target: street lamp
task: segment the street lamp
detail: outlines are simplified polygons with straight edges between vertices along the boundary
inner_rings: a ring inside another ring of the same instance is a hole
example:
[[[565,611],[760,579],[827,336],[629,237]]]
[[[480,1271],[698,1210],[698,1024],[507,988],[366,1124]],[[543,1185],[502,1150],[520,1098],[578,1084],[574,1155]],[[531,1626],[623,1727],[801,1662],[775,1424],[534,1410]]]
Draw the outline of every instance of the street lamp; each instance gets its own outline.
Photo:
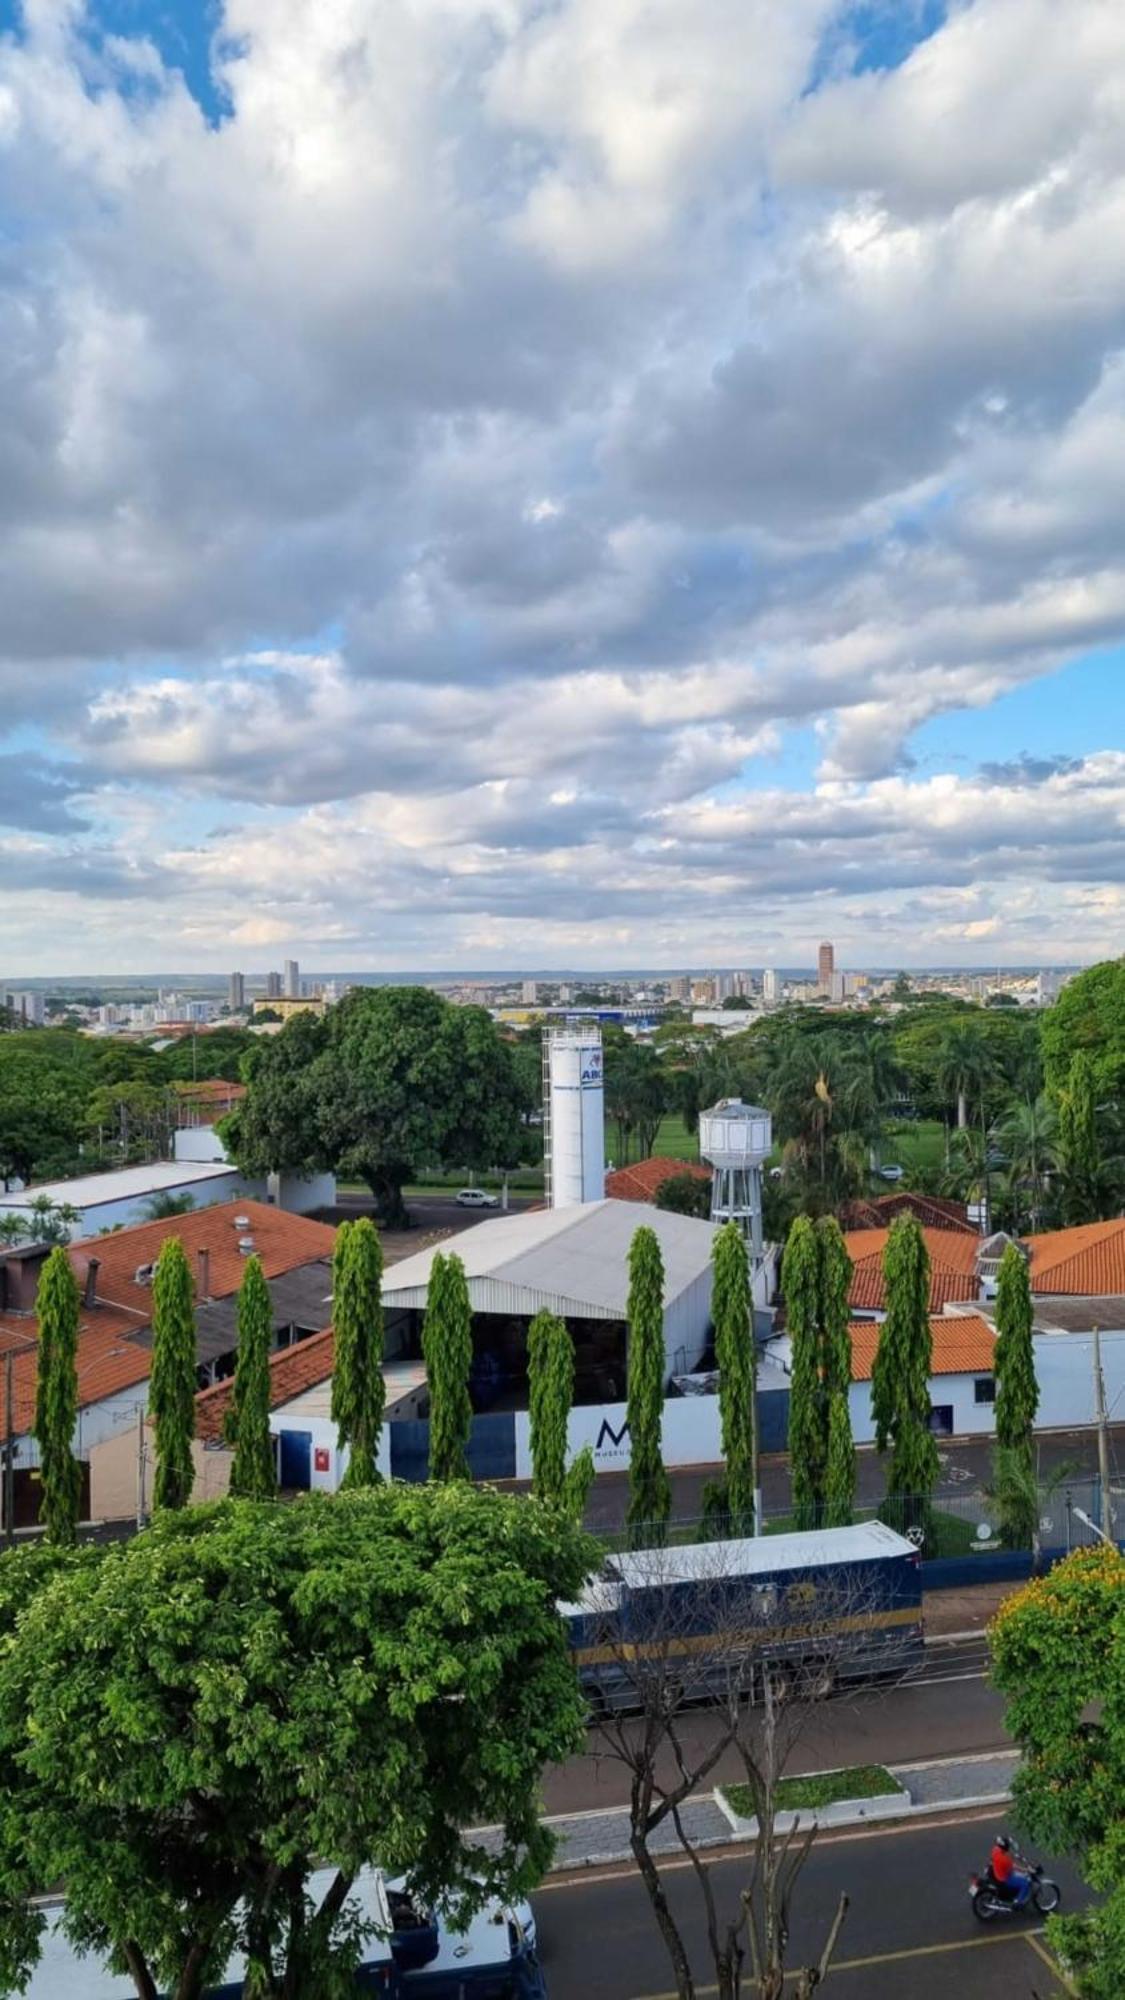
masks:
[[[1116,1551],[1117,1544],[1113,1537],[1104,1530],[1083,1510],[1076,1505],[1072,1505],[1072,1511],[1074,1516],[1094,1533],[1108,1546]]]

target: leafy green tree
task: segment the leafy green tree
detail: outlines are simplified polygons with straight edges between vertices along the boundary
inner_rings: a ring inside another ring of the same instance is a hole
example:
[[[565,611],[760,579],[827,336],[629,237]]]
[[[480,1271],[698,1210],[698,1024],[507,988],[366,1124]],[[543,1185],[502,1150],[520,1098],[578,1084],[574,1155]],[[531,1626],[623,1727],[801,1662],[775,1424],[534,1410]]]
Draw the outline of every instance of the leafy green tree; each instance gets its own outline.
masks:
[[[1097,1121],[1094,1060],[1087,1051],[1079,1050],[1072,1060],[1065,1085],[1059,1097],[1058,1122],[1058,1161],[1064,1177],[1063,1212],[1065,1221],[1071,1225],[1100,1219],[1102,1203],[1102,1160]]]
[[[898,1215],[891,1227],[883,1259],[886,1317],[881,1325],[872,1378],[872,1405],[878,1451],[891,1454],[884,1511],[891,1526],[930,1533],[930,1497],[938,1472],[937,1448],[929,1427],[932,1338],[929,1316],[929,1258],[920,1226],[913,1214]]]
[[[33,1958],[44,1918],[28,1901],[31,1889],[65,1880],[64,1928],[72,1941],[131,1974],[140,1999],[202,2000],[233,1950],[245,1952],[261,2000],[342,2000],[362,1950],[348,1896],[359,1869],[372,1862],[415,1874],[423,1897],[518,1898],[541,1876],[553,1844],[538,1815],[541,1771],[580,1746],[585,1713],[555,1603],[575,1596],[601,1556],[596,1544],[556,1511],[475,1487],[387,1486],[349,1493],[304,1496],[287,1507],[236,1499],[163,1516],[145,1533],[52,1572],[35,1549],[0,1558],[0,1768],[7,1808],[0,1820],[0,1967]],[[501,1829],[494,1845],[472,1840],[463,1829],[487,1823]],[[327,1893],[313,1888],[318,1868],[334,1870]]]
[[[383,1374],[384,1322],[381,1292],[383,1259],[379,1234],[368,1217],[342,1224],[337,1233],[333,1263],[334,1366],[330,1413],[338,1428],[338,1447],[349,1449],[349,1462],[342,1484],[351,1487],[379,1483],[377,1459],[385,1407],[385,1386]]]
[[[1089,1055],[1093,1064],[1095,1091],[1098,1101],[1125,1097],[1125,955],[1089,967],[1068,982],[1053,1005],[1040,1015],[1040,1036],[1048,1088],[1060,1093],[1065,1087],[1073,1058],[1079,1051]]]
[[[534,1492],[537,1498],[557,1503],[562,1500],[566,1471],[568,1420],[573,1398],[575,1350],[564,1320],[544,1309],[532,1319],[528,1334],[529,1423]]]
[[[671,1490],[662,1457],[662,1425],[666,1370],[663,1305],[664,1271],[659,1241],[653,1229],[643,1225],[634,1232],[629,1251],[627,1390],[627,1418],[630,1436],[630,1488],[627,1518],[631,1530],[662,1541],[671,1507]]]
[[[1051,1178],[1059,1160],[1059,1117],[1055,1103],[1043,1092],[1037,1099],[1015,1101],[994,1129],[995,1142],[1008,1163],[1007,1218],[1015,1226],[1036,1232],[1045,1226],[1051,1199]]]
[[[1048,1941],[1062,1957],[1083,2000],[1117,2000],[1125,1990],[1125,1560],[1102,1543],[1076,1552],[1041,1578],[1005,1600],[990,1629],[993,1680],[1007,1698],[1006,1725],[1022,1751],[1012,1790],[1019,1822],[1038,1843],[1074,1854],[1083,1877],[1101,1900],[1080,1914],[1048,1918]]]
[[[181,1239],[172,1235],[164,1240],[156,1265],[153,1282],[152,1349],[149,1407],[153,1421],[155,1453],[154,1507],[181,1509],[189,1502],[195,1477],[191,1445],[194,1436],[197,1359],[193,1279]]]
[[[668,1098],[667,1080],[657,1052],[623,1037],[620,1043],[611,1036],[605,1043],[605,1113],[616,1125],[618,1137],[618,1165],[626,1164],[630,1156],[632,1140],[637,1137],[637,1158],[649,1157]]]
[[[463,1264],[457,1255],[437,1252],[431,1265],[422,1340],[430,1397],[429,1476],[434,1481],[467,1480],[471,1477],[467,1454],[472,1420],[469,1380],[472,1362],[472,1311]]]
[[[996,1489],[1002,1498],[1002,1536],[1009,1548],[1031,1547],[1039,1514],[1034,1482],[1034,1422],[1040,1397],[1035,1373],[1032,1331],[1034,1318],[1027,1261],[1015,1244],[1009,1244],[1001,1258],[997,1285],[994,1360],[996,1387],[995,1419],[997,1456],[1006,1452],[1019,1466],[1021,1477],[1014,1477],[1010,1463]]]
[[[229,1486],[232,1495],[257,1499],[272,1499],[278,1491],[274,1446],[269,1427],[271,1400],[269,1357],[273,1339],[273,1308],[259,1256],[248,1258],[239,1291],[237,1304],[238,1344],[232,1395],[224,1427],[226,1439],[235,1446]]]
[[[38,1349],[34,1431],[39,1448],[42,1491],[41,1514],[50,1543],[65,1546],[75,1541],[81,1501],[81,1468],[72,1451],[78,1411],[78,1390],[76,1361],[80,1311],[80,1290],[65,1249],[56,1245],[45,1261],[37,1289]]]
[[[153,1196],[146,1205],[145,1216],[147,1220],[163,1220],[193,1212],[195,1205],[194,1197],[189,1193],[178,1195],[165,1192]]]
[[[408,1220],[401,1190],[415,1167],[437,1165],[479,1169],[517,1164],[529,1140],[522,1116],[525,1098],[511,1049],[484,1008],[454,1006],[427,988],[354,988],[322,1018],[295,1015],[278,1035],[263,1042],[247,1063],[248,1098],[221,1128],[244,1172],[340,1170],[360,1177],[370,1187],[384,1221],[399,1227]]]
[[[849,1394],[852,1378],[849,1294],[853,1270],[840,1226],[834,1217],[825,1217],[817,1224],[820,1366],[824,1416],[826,1425],[823,1500],[825,1525],[834,1526],[850,1525],[856,1482],[855,1454],[851,1427]]]
[[[786,1326],[791,1346],[788,1444],[793,1512],[797,1527],[805,1530],[818,1525],[826,1460],[826,1438],[821,1380],[820,1285],[820,1257],[816,1227],[808,1217],[798,1216],[790,1230],[782,1260],[781,1284],[786,1306]]]
[[[758,1474],[757,1364],[747,1244],[737,1222],[730,1221],[716,1234],[712,1251],[712,1312],[718,1368],[722,1450],[725,1466],[726,1510],[732,1534],[757,1534]]]
[[[655,1193],[654,1206],[659,1209],[705,1220],[710,1218],[712,1195],[710,1178],[686,1172],[669,1175],[660,1185]]]

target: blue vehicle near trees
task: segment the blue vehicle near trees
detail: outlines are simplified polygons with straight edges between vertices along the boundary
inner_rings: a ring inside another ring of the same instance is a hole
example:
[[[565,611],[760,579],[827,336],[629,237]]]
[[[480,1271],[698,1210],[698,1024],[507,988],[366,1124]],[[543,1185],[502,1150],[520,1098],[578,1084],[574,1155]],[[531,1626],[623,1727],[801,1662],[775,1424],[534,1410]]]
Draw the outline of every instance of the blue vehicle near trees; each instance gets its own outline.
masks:
[[[646,1686],[673,1676],[680,1691],[704,1700],[735,1692],[741,1699],[759,1699],[767,1674],[774,1692],[826,1695],[835,1688],[895,1683],[922,1663],[921,1554],[911,1541],[877,1520],[852,1526],[738,1540],[652,1548],[614,1555],[580,1600],[562,1608],[580,1678],[593,1704],[616,1709],[646,1706]]]

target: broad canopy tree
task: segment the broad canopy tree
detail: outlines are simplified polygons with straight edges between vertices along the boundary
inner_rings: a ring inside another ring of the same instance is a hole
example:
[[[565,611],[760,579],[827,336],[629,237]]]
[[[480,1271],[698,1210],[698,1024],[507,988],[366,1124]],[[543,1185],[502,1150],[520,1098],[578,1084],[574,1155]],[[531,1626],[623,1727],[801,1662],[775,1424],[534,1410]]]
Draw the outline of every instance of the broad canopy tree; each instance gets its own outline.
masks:
[[[462,1484],[443,1488],[388,1486],[279,1506],[240,1499],[166,1515],[128,1543],[67,1554],[33,1548],[0,1557],[0,1773],[8,1808],[0,1818],[0,1970],[6,1990],[34,1961],[42,1920],[29,1901],[36,1891],[66,1881],[65,1929],[72,1941],[132,1976],[140,2000],[199,2000],[235,1948],[247,1954],[258,2000],[340,2000],[362,1947],[346,1901],[358,1871],[376,1858],[391,1871],[412,1870],[425,1896],[516,1898],[539,1880],[553,1843],[538,1819],[540,1771],[579,1746],[585,1716],[555,1602],[575,1597],[598,1560],[599,1548],[554,1509]],[[308,1900],[314,1867],[337,1871],[319,1906]],[[499,1825],[494,1847],[466,1840],[465,1826]]]
[[[1048,1937],[1065,1958],[1083,2000],[1119,2000],[1125,1989],[1125,1559],[1102,1543],[1077,1552],[1020,1592],[1006,1599],[990,1629],[993,1679],[1007,1698],[1006,1722],[1023,1755],[1013,1784],[1018,1821],[1044,1846],[1073,1853],[1088,1884],[1102,1896],[1097,1906],[1080,1914],[1048,1918]]]
[[[222,1127],[236,1159],[246,1172],[335,1170],[356,1175],[370,1187],[384,1221],[400,1226],[407,1219],[401,1191],[412,1170],[439,1165],[481,1168],[516,1165],[528,1140],[520,1119],[525,1096],[511,1050],[484,1009],[454,1006],[426,988],[354,988],[321,1019],[301,1013],[259,1048],[247,1066],[248,1098]]]

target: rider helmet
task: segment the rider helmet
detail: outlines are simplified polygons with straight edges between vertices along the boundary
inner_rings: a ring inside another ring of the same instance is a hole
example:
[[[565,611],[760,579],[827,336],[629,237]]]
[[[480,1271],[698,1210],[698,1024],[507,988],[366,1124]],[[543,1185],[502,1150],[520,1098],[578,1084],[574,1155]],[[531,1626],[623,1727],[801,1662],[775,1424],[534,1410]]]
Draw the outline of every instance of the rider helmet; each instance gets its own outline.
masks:
[[[1002,1851],[1007,1852],[1011,1851],[1012,1843],[1010,1838],[1006,1833],[1001,1833],[997,1837],[995,1845]]]

